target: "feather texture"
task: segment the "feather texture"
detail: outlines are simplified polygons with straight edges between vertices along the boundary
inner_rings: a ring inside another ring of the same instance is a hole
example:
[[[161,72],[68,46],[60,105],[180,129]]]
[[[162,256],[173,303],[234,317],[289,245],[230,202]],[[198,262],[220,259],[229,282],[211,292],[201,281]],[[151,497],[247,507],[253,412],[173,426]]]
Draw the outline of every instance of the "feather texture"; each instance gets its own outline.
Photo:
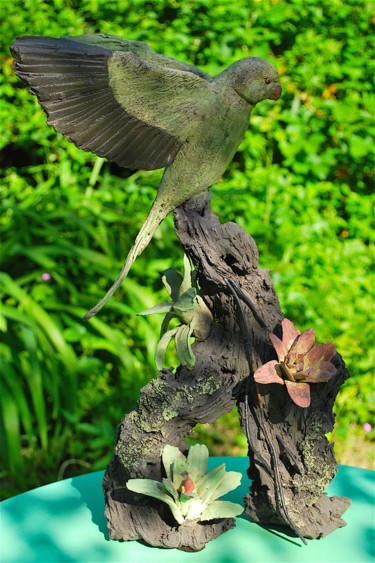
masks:
[[[100,46],[81,43],[66,39],[56,39],[40,37],[23,37],[16,40],[12,47],[12,53],[15,59],[14,67],[16,72],[30,87],[30,91],[37,96],[48,117],[48,123],[82,149],[93,152],[125,168],[150,170],[164,167],[174,159],[182,144],[180,140],[161,128],[145,122],[126,111],[115,98],[109,82],[108,63],[112,55],[111,51]]]

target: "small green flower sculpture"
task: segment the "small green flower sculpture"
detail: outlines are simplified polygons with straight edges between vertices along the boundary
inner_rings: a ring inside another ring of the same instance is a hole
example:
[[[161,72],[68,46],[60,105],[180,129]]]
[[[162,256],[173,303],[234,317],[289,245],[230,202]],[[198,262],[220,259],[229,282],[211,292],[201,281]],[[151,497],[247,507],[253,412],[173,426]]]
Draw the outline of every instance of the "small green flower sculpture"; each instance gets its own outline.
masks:
[[[155,360],[157,369],[161,370],[163,366],[163,361],[166,350],[172,338],[174,337],[177,354],[181,365],[191,368],[195,365],[195,358],[190,345],[190,337],[194,337],[199,341],[203,341],[208,337],[213,318],[211,313],[201,297],[197,293],[197,287],[195,279],[195,272],[192,272],[189,259],[184,255],[184,277],[174,269],[165,270],[162,280],[165,287],[172,300],[161,303],[147,310],[138,313],[138,315],[147,315],[155,313],[167,313],[162,325],[160,339],[156,349]],[[182,324],[168,331],[169,322],[174,318],[179,319]]]
[[[306,330],[301,334],[287,318],[281,322],[283,333],[282,340],[272,333],[269,335],[278,357],[278,361],[273,360],[258,368],[254,374],[254,380],[260,384],[278,383],[286,386],[288,392],[294,403],[301,407],[309,407],[311,399],[309,383],[328,382],[336,373],[336,368],[330,361],[336,353],[334,344],[330,343],[314,345],[315,337],[314,329]]]
[[[221,518],[230,518],[240,515],[243,511],[243,507],[239,504],[217,499],[240,485],[241,479],[241,472],[225,472],[225,463],[207,473],[208,457],[208,448],[200,443],[190,448],[187,458],[183,455],[177,447],[166,445],[162,453],[162,458],[167,477],[161,482],[149,479],[129,479],[126,485],[129,490],[159,499],[168,505],[176,521],[180,524],[191,521],[206,521]]]

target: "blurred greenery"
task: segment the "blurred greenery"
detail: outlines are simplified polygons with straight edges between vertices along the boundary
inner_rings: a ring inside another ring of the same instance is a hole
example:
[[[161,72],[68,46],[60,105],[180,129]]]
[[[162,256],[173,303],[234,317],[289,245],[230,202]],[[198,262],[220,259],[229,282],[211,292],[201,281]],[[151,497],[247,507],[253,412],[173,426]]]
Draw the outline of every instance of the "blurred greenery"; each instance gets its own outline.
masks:
[[[283,311],[302,330],[313,325],[320,341],[334,341],[352,373],[336,402],[337,423],[334,431],[339,461],[371,467],[375,430],[364,431],[374,413],[373,360],[373,307],[370,248],[373,243],[371,208],[373,161],[373,71],[372,3],[368,0],[222,0],[219,4],[211,0],[180,1],[176,0],[3,0],[0,4],[1,77],[0,86],[2,216],[1,332],[0,433],[2,452],[0,472],[2,497],[71,475],[103,468],[110,459],[115,427],[137,399],[139,390],[156,372],[153,357],[162,319],[135,317],[135,313],[164,300],[160,272],[171,266],[182,269],[182,250],[174,234],[171,216],[163,223],[122,288],[98,316],[85,325],[81,317],[100,298],[116,276],[154,198],[162,171],[130,173],[93,155],[79,150],[46,125],[46,115],[13,72],[9,46],[17,36],[77,34],[103,32],[148,42],[156,51],[193,63],[214,76],[239,57],[256,56],[270,60],[279,70],[284,94],[279,102],[262,102],[253,112],[250,128],[222,181],[211,189],[213,208],[223,221],[234,220],[249,231],[258,243],[261,266],[270,268]],[[245,438],[241,435],[235,413],[230,413],[215,425],[198,426],[192,439],[204,440],[214,454],[246,454]]]

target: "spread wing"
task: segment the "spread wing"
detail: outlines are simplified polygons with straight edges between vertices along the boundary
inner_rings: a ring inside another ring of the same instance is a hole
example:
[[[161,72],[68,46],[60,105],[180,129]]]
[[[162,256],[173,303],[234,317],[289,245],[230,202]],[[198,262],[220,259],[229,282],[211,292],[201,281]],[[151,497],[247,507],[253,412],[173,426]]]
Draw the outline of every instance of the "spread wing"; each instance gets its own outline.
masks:
[[[212,79],[207,73],[190,64],[157,53],[146,43],[142,41],[129,40],[108,34],[87,34],[80,36],[66,36],[65,38],[74,41],[103,47],[113,52],[117,51],[127,52],[131,52],[139,57],[143,61],[151,64],[157,66],[190,72],[206,80],[211,81]]]
[[[121,51],[113,51],[103,46],[103,42],[112,48],[117,48],[113,37],[100,36],[95,45],[66,38],[56,39],[45,37],[24,37],[17,39],[11,48],[15,71],[30,87],[30,91],[38,97],[39,102],[48,115],[48,123],[81,148],[95,153],[128,168],[149,170],[163,167],[171,163],[186,140],[186,128],[192,126],[191,117],[197,116],[205,104],[201,100],[213,98],[209,80],[190,70],[181,70],[175,67],[180,64],[172,58],[165,68],[162,62],[164,58],[149,49],[147,60],[157,59],[158,65],[142,59],[134,52],[124,50],[132,43],[132,47],[140,56],[148,50],[143,42],[124,42]]]

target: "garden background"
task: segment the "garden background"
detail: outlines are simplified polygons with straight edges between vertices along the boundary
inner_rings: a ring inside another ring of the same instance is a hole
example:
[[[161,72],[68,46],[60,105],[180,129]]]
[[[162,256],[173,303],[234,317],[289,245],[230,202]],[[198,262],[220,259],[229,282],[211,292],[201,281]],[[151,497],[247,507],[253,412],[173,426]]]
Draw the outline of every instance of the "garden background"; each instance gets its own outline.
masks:
[[[153,359],[162,317],[139,317],[135,314],[165,299],[160,272],[169,267],[182,268],[182,249],[174,233],[171,215],[160,227],[149,247],[135,264],[128,279],[107,306],[87,324],[82,322],[83,314],[100,299],[115,277],[152,203],[162,171],[130,173],[76,147],[47,125],[44,112],[13,72],[9,46],[18,35],[76,35],[100,31],[147,42],[158,52],[195,64],[213,76],[242,56],[257,56],[271,61],[279,71],[284,95],[278,102],[265,101],[254,109],[250,127],[222,181],[211,189],[213,208],[222,221],[234,221],[246,228],[258,243],[261,267],[269,268],[285,315],[301,330],[314,326],[318,341],[333,341],[346,362],[351,375],[336,402],[337,421],[333,435],[338,462],[372,468],[375,432],[370,420],[374,413],[373,360],[373,303],[370,272],[372,161],[371,111],[374,107],[371,61],[373,49],[371,2],[366,0],[198,0],[190,1],[168,0],[0,0],[1,82],[1,116],[2,268],[0,428],[1,436],[1,494],[2,498],[62,478],[104,468],[111,456],[116,425],[137,400],[140,387],[157,374]],[[191,440],[205,441],[212,455],[246,455],[246,441],[240,430],[235,411],[211,425],[198,426]],[[167,363],[177,363],[171,350]]]

